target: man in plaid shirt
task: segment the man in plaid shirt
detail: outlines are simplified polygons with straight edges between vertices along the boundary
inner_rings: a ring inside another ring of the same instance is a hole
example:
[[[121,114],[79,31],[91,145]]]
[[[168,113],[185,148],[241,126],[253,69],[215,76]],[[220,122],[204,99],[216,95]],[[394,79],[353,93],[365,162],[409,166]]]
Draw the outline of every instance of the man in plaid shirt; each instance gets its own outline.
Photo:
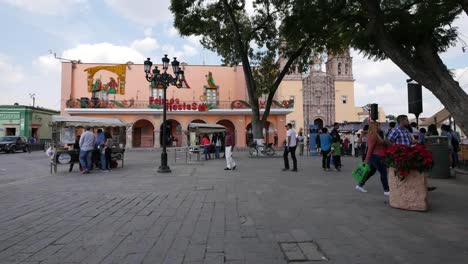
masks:
[[[398,127],[396,127],[389,132],[387,139],[390,141],[394,144],[405,145],[410,146],[413,142],[411,134],[407,128],[405,128],[409,125],[409,121],[407,116],[405,115],[399,115],[397,118]]]
[[[397,118],[398,127],[396,127],[390,131],[388,135],[387,140],[391,141],[394,144],[398,144],[403,145],[410,146],[414,143],[416,143],[408,129],[405,127],[409,126],[409,121],[407,116],[405,115],[399,115]],[[436,189],[438,187],[432,186],[427,188],[428,191],[432,191]]]

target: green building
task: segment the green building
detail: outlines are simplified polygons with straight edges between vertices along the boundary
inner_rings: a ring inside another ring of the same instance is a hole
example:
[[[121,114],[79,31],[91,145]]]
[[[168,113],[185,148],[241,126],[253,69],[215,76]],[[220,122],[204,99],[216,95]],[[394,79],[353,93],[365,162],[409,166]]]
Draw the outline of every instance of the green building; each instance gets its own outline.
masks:
[[[51,136],[51,131],[49,125],[53,115],[57,115],[61,113],[58,111],[48,109],[29,106],[15,105],[0,105],[0,136],[19,136],[34,137],[37,139],[46,140],[50,140]]]

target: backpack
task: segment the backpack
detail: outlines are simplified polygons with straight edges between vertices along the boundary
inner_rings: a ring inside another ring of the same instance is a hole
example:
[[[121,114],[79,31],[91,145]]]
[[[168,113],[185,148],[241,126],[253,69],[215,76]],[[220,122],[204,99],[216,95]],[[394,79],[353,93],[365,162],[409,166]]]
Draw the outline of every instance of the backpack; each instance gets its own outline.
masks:
[[[451,144],[453,148],[454,153],[455,152],[459,152],[460,151],[460,147],[459,142],[455,137],[453,134],[454,133],[451,133],[452,137],[451,138]]]

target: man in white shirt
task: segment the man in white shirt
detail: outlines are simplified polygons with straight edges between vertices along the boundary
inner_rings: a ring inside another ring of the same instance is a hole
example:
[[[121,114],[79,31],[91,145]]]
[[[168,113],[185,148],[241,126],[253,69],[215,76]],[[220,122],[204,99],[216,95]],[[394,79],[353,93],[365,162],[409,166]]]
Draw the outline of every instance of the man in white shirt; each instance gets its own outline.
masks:
[[[296,133],[292,128],[292,127],[291,123],[289,123],[285,126],[287,130],[286,137],[286,144],[283,156],[284,158],[284,166],[285,164],[283,171],[286,171],[290,169],[289,164],[288,154],[291,153],[291,157],[293,161],[293,167],[292,171],[297,172],[297,160],[295,154],[297,142],[296,137]]]
[[[92,153],[96,144],[97,140],[96,137],[93,132],[90,131],[90,127],[86,127],[85,129],[86,131],[81,135],[79,143],[80,148],[80,152],[79,157],[80,163],[83,169],[83,174],[89,174],[89,170],[91,169],[92,163]]]

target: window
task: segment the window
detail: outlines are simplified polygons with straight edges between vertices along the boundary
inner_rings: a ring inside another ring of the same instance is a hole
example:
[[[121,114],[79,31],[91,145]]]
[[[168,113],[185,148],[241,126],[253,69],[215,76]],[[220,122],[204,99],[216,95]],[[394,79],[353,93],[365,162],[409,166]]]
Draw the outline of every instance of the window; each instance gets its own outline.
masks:
[[[107,91],[101,90],[102,91],[95,92],[93,97],[95,97],[101,99],[107,100],[108,98],[108,96]]]
[[[163,98],[163,91],[164,93],[163,89],[159,89],[153,88],[152,91],[152,96],[155,98],[159,98],[159,97]]]
[[[347,62],[345,65],[345,74],[348,75],[349,73],[349,65]]]
[[[342,64],[340,63],[338,63],[338,75],[341,75],[342,71]]]
[[[345,104],[347,103],[347,96],[342,96],[342,103]]]
[[[207,101],[207,104],[217,105],[217,89],[205,89]]]

